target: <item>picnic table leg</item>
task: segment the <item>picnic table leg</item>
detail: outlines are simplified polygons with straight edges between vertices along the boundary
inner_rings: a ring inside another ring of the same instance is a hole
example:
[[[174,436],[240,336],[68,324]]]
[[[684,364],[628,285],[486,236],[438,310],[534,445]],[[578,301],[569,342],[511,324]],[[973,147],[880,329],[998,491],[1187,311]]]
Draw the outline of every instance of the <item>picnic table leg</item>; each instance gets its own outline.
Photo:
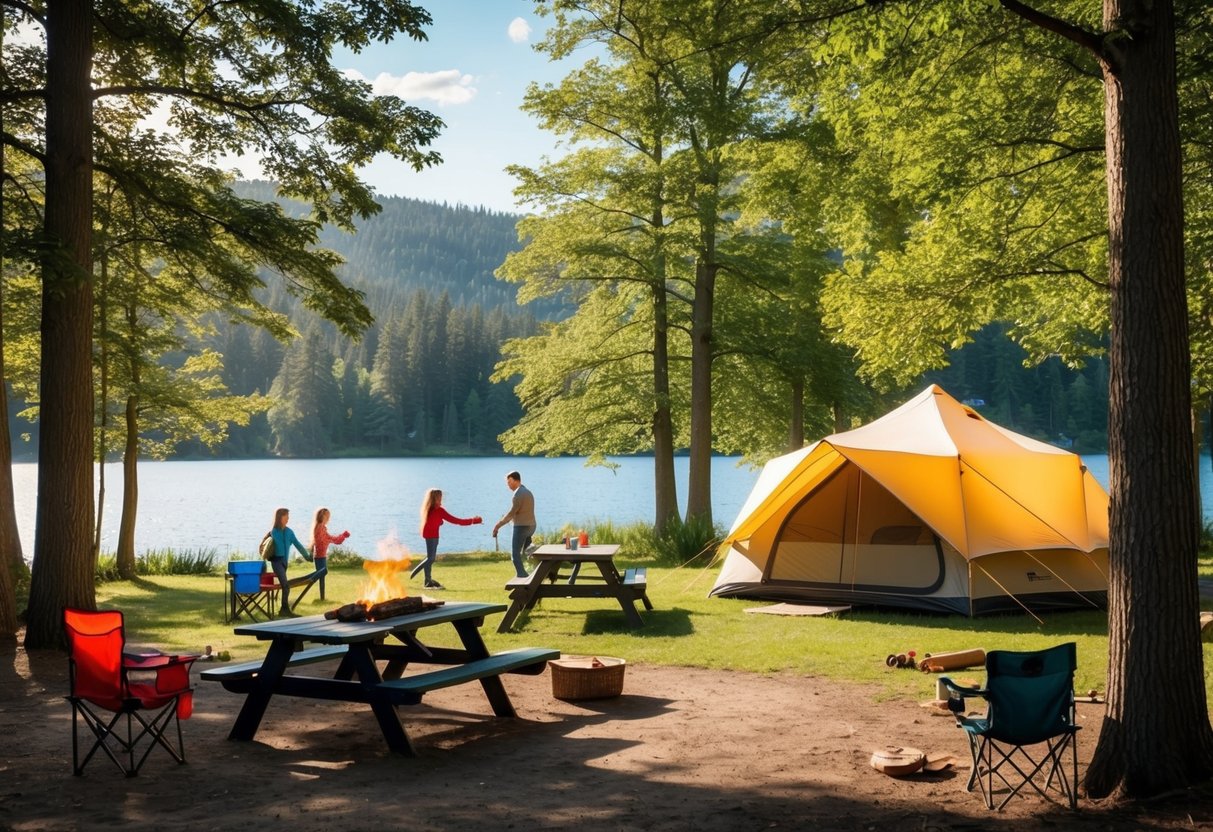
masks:
[[[415,758],[416,752],[393,704],[387,696],[378,692],[378,685],[382,680],[368,643],[352,643],[342,663],[343,668],[348,665],[354,672],[368,694],[367,701],[374,714],[389,748],[392,752]]]
[[[484,677],[479,680],[487,698],[496,716],[513,718],[518,715],[502,683],[500,675]],[[469,661],[487,658],[490,654],[474,621],[462,620],[454,622],[457,631],[467,653]]]
[[[642,627],[644,623],[635,606],[635,599],[631,591],[622,584],[618,571],[614,566],[613,562],[598,561],[597,564],[610,593],[618,600],[628,622],[631,627]]]
[[[284,674],[294,650],[294,640],[289,638],[279,638],[272,641],[268,652],[251,690],[248,694],[229,736],[230,740],[245,741],[253,740],[276,687]]]
[[[539,598],[539,591],[542,584],[555,565],[553,561],[541,560],[535,571],[531,573],[527,584],[523,586],[514,588],[511,595],[511,605],[507,610],[498,629],[499,634],[508,632],[521,612],[534,606]]]

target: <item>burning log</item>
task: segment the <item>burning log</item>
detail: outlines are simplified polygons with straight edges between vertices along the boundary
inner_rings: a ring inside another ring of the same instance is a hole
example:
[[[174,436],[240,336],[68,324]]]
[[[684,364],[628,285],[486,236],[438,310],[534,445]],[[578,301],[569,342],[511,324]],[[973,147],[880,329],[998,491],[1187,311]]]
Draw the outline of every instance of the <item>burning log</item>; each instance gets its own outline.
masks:
[[[408,596],[400,598],[395,598],[371,605],[367,611],[367,617],[371,620],[381,620],[397,616],[419,612],[441,606],[443,602],[430,599],[426,599],[421,596]]]
[[[350,622],[363,621],[367,620],[367,609],[363,604],[357,603],[350,603],[325,612],[324,617],[330,620],[337,620],[341,622]]]
[[[324,613],[325,618],[342,622],[375,621],[437,608],[443,605],[443,601],[425,598],[421,596],[408,596],[386,600],[380,603],[370,604],[363,601],[347,604]]]

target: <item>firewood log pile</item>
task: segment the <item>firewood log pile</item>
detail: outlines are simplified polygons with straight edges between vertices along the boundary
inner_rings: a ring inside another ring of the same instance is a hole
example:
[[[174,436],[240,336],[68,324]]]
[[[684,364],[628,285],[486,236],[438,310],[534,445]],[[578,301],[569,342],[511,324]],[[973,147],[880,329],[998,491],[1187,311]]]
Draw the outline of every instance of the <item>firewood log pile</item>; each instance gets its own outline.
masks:
[[[415,596],[390,599],[369,606],[362,602],[349,603],[325,612],[325,618],[342,622],[375,621],[437,608],[443,605],[444,601]]]

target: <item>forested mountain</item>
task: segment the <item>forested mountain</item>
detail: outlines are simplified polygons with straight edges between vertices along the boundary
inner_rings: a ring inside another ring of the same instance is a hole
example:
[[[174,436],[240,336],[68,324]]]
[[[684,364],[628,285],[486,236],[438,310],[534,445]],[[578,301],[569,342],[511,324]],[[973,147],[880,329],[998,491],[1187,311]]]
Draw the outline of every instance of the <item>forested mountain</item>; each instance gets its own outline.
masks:
[[[339,253],[346,262],[339,270],[346,282],[364,292],[376,321],[358,342],[348,339],[307,311],[270,278],[270,306],[287,314],[302,337],[284,346],[262,331],[220,322],[210,345],[225,356],[224,380],[233,394],[269,393],[273,403],[247,427],[233,427],[227,442],[215,452],[224,456],[416,453],[442,448],[472,452],[501,450],[496,436],[517,421],[522,412],[510,386],[488,382],[504,339],[533,333],[536,314],[554,310],[519,310],[512,288],[496,280],[492,273],[516,245],[516,216],[462,206],[453,207],[388,196],[380,200],[384,210],[361,223],[353,236],[328,226],[321,233],[321,245]],[[245,183],[245,194],[265,199],[271,186],[266,183]],[[182,453],[204,453],[197,444],[180,449]]]
[[[320,233],[320,245],[339,253],[346,263],[338,269],[347,282],[364,291],[373,310],[404,306],[401,297],[418,288],[437,294],[448,292],[453,306],[479,306],[486,312],[500,306],[515,307],[515,289],[492,276],[509,251],[519,248],[516,226],[519,215],[491,211],[482,207],[440,204],[392,196],[378,198],[382,209],[377,215],[358,222],[358,234],[348,234],[328,225]],[[273,199],[273,185],[266,182],[245,182],[238,190],[247,197],[263,200]],[[549,317],[560,310],[550,304],[536,303],[527,308],[538,317]],[[279,200],[286,212],[300,214],[305,210],[301,204]]]

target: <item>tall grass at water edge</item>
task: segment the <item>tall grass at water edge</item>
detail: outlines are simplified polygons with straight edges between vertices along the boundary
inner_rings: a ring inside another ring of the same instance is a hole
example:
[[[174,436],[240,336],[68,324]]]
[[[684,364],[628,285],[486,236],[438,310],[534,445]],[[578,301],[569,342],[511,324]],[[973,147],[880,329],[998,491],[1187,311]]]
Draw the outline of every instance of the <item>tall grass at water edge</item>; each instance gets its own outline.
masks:
[[[217,549],[211,548],[177,550],[171,548],[156,550],[148,550],[135,559],[136,576],[165,575],[202,575],[213,574],[221,569],[221,557]],[[116,555],[107,553],[98,557],[95,572],[96,583],[120,580]]]

